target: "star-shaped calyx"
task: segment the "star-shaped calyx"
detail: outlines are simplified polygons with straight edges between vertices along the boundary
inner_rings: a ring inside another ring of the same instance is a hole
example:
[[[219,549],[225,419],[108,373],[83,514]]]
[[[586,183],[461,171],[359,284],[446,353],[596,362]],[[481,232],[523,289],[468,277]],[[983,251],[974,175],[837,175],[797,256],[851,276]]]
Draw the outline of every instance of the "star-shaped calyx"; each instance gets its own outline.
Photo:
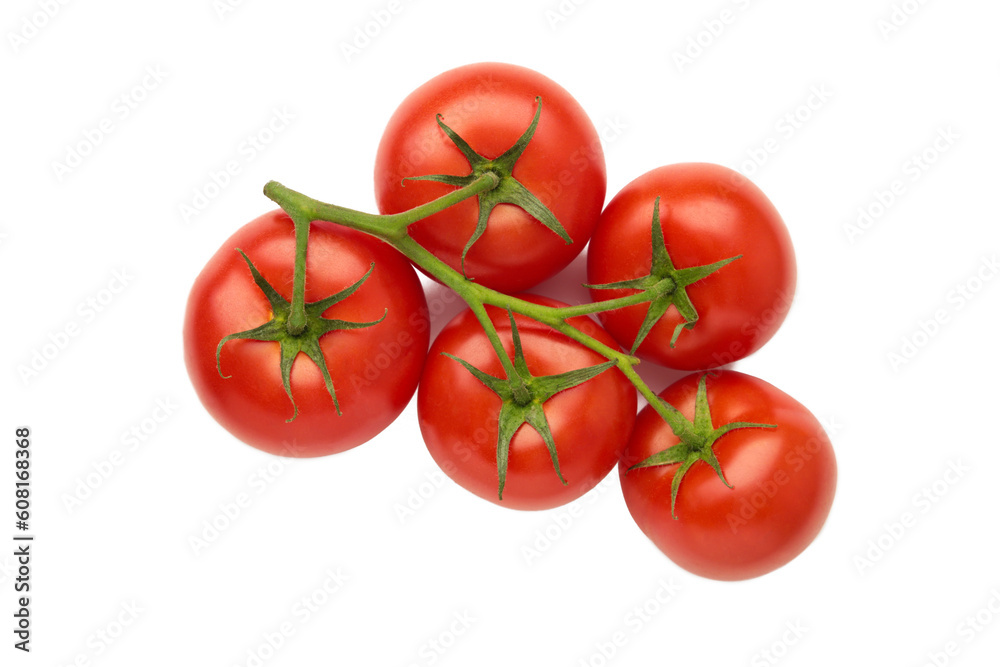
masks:
[[[691,467],[701,460],[713,468],[723,483],[729,488],[733,488],[724,475],[713,448],[721,437],[733,430],[747,428],[776,428],[777,425],[746,422],[732,422],[717,428],[713,427],[707,395],[707,378],[709,374],[705,373],[699,380],[696,396],[694,421],[680,436],[681,442],[655,454],[628,468],[627,472],[642,468],[665,465],[680,464],[673,477],[671,485],[671,516],[676,519],[675,506],[677,494],[682,480]]]
[[[670,345],[674,347],[682,329],[693,329],[699,317],[696,308],[687,294],[686,287],[705,278],[724,266],[742,257],[742,254],[707,265],[676,269],[667,250],[660,220],[660,197],[654,203],[651,234],[652,260],[650,273],[643,277],[617,282],[585,286],[592,289],[635,289],[650,293],[652,297],[646,314],[631,349],[633,354],[660,318],[664,315],[671,305],[675,306],[684,320],[676,326],[672,335]]]
[[[303,352],[320,368],[326,388],[332,399],[338,415],[342,414],[327,364],[319,342],[322,336],[332,331],[364,328],[376,325],[386,317],[387,311],[378,320],[367,322],[354,322],[325,318],[321,315],[333,305],[354,294],[374,271],[374,262],[360,279],[348,287],[327,298],[305,304],[305,326],[295,334],[290,330],[289,323],[292,307],[291,303],[280,295],[265,279],[242,250],[237,249],[249,267],[255,283],[269,301],[272,312],[272,320],[252,329],[227,335],[219,343],[217,349],[217,370],[224,379],[232,376],[223,375],[221,365],[221,350],[226,343],[236,339],[278,342],[280,346],[280,370],[285,391],[292,403],[293,416],[285,421],[292,422],[298,413],[290,385],[291,368],[298,355]]]
[[[535,376],[530,373],[526,363],[519,334],[512,313],[508,310],[514,347],[513,372],[509,378],[499,378],[488,374],[473,366],[468,362],[448,353],[444,354],[462,365],[488,388],[500,397],[502,405],[499,415],[497,447],[497,464],[499,483],[498,495],[501,500],[506,480],[510,444],[515,434],[522,425],[528,424],[536,430],[546,444],[555,472],[563,484],[567,484],[561,473],[553,436],[544,409],[544,403],[555,394],[588,381],[616,364],[612,361],[553,375]]]
[[[461,260],[462,272],[465,276],[464,264],[467,253],[486,230],[489,217],[493,209],[500,204],[512,204],[521,208],[569,244],[573,241],[562,225],[543,203],[512,175],[513,167],[530,142],[539,122],[542,106],[541,98],[536,96],[537,107],[531,124],[514,145],[497,158],[491,159],[479,154],[461,137],[444,123],[440,114],[436,116],[437,123],[470,164],[471,172],[468,176],[441,174],[407,177],[402,180],[435,181],[458,187],[467,186],[487,172],[492,172],[500,178],[496,188],[478,195],[479,212],[476,228],[462,251]]]

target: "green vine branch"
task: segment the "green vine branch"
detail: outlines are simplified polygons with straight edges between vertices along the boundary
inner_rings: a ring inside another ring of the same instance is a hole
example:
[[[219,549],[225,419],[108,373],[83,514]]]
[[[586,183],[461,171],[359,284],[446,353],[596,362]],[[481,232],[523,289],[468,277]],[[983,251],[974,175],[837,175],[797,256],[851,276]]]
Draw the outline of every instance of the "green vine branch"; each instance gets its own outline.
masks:
[[[495,291],[468,279],[415,241],[408,233],[408,226],[460,202],[497,188],[501,181],[493,172],[485,172],[466,185],[427,203],[404,212],[390,215],[370,214],[322,202],[272,181],[265,186],[264,193],[289,214],[296,223],[297,239],[307,232],[308,225],[299,225],[300,220],[327,221],[367,233],[390,244],[433,277],[456,292],[468,305],[483,327],[510,378],[515,376],[514,364],[504,351],[497,332],[486,310],[486,306],[492,306],[526,316],[545,325],[596,352],[615,365],[682,440],[690,438],[694,432],[694,424],[673,407],[658,397],[636,371],[639,359],[633,355],[611,347],[578,329],[568,322],[571,318],[599,313],[653,301],[658,296],[655,290],[644,290],[628,296],[574,306],[548,307]]]

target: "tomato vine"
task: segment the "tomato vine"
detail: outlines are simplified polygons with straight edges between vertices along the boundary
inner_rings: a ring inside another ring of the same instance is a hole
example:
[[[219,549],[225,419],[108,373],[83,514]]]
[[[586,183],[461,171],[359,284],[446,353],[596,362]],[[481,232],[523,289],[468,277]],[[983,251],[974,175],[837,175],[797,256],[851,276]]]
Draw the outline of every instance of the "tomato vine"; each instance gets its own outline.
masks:
[[[468,184],[428,203],[402,213],[388,215],[372,214],[325,203],[293,190],[275,181],[268,182],[264,188],[264,194],[284,209],[296,222],[296,233],[305,235],[309,220],[321,220],[341,225],[367,233],[391,245],[428,273],[455,292],[466,302],[481,324],[510,378],[516,375],[514,364],[503,350],[498,334],[484,307],[490,305],[524,315],[548,326],[603,356],[620,370],[683,442],[698,438],[696,426],[675,408],[659,398],[637,372],[638,358],[607,345],[567,323],[568,319],[583,315],[593,315],[629,306],[655,301],[663,296],[657,285],[648,286],[632,295],[574,306],[552,307],[535,304],[515,296],[502,293],[469,280],[460,272],[452,268],[415,241],[407,232],[409,226],[450,206],[498,187],[501,181],[494,173],[487,171]],[[305,254],[305,244],[297,244],[297,253]]]
[[[185,358],[200,398],[218,422],[247,443],[274,454],[316,456],[340,452],[368,441],[396,418],[417,390],[418,421],[430,454],[457,483],[487,500],[518,509],[544,509],[573,500],[592,488],[617,462],[627,504],[639,527],[665,552],[693,571],[715,578],[747,578],[778,567],[813,540],[830,509],[837,475],[831,446],[811,413],[768,384],[730,371],[688,376],[657,394],[637,372],[642,358],[675,369],[712,369],[758,350],[778,330],[795,287],[795,263],[789,234],[773,205],[750,181],[719,165],[689,163],[660,167],[631,181],[602,209],[607,180],[599,138],[582,108],[552,81],[513,65],[479,64],[445,73],[406,99],[391,119],[376,159],[376,198],[381,215],[323,202],[271,180],[263,193],[281,208],[252,221],[227,241],[194,283],[185,321]],[[561,270],[588,243],[588,303],[572,305],[520,292]],[[447,287],[469,306],[440,331],[431,349],[426,297],[414,266]],[[739,536],[732,515],[766,485],[794,490]],[[478,77],[491,72],[504,80],[504,93],[480,94]],[[766,443],[760,466],[735,455]],[[273,417],[291,400],[291,417],[278,425]],[[293,371],[293,365],[302,353],[311,363]],[[636,416],[637,393],[648,406]],[[718,533],[725,520],[734,535]]]

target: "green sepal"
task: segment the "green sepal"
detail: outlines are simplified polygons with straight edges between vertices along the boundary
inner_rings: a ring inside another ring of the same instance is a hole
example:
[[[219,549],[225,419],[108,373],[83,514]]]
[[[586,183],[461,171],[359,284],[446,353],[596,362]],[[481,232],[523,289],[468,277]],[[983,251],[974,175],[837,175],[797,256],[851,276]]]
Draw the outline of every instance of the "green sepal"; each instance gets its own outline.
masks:
[[[699,318],[697,311],[686,291],[686,287],[705,278],[731,262],[740,259],[742,254],[707,265],[677,269],[674,265],[666,247],[660,219],[660,198],[656,197],[654,204],[651,233],[651,244],[652,256],[650,274],[634,279],[584,286],[593,289],[633,289],[650,292],[653,296],[649,303],[647,311],[630,351],[633,355],[654,326],[673,304],[684,320],[675,327],[670,343],[673,349],[682,329],[693,329]]]
[[[293,407],[293,414],[286,422],[291,422],[297,417],[298,409],[293,396],[290,384],[291,369],[299,354],[303,353],[315,363],[321,372],[325,386],[333,402],[338,415],[342,414],[327,363],[319,343],[322,336],[333,331],[365,328],[374,326],[386,318],[387,309],[378,320],[367,322],[354,322],[325,318],[321,315],[333,305],[353,295],[374,271],[374,262],[362,277],[347,288],[323,299],[305,304],[306,325],[304,331],[297,335],[290,334],[287,323],[291,312],[291,303],[279,294],[260,273],[246,254],[241,249],[237,249],[249,267],[255,283],[269,301],[272,312],[272,319],[258,327],[224,336],[217,347],[216,354],[217,370],[222,378],[231,378],[221,371],[221,352],[224,345],[231,340],[250,340],[276,342],[280,344],[280,360],[279,365],[284,389]]]
[[[522,425],[527,424],[534,428],[546,444],[555,473],[563,484],[568,484],[561,472],[556,447],[544,409],[544,403],[557,393],[584,383],[615,365],[613,361],[548,376],[535,376],[530,373],[524,356],[520,337],[512,312],[508,309],[514,348],[513,362],[514,376],[505,378],[495,377],[477,368],[467,361],[449,353],[442,353],[459,363],[502,400],[498,420],[497,457],[498,485],[498,497],[501,501],[506,481],[510,443]]]
[[[469,251],[485,232],[491,212],[499,204],[509,204],[518,206],[569,244],[572,240],[561,223],[543,203],[512,175],[514,167],[531,140],[539,122],[542,106],[541,97],[536,97],[537,106],[532,122],[515,144],[497,158],[491,159],[479,154],[451,128],[443,122],[441,114],[436,115],[437,124],[468,161],[472,172],[465,176],[441,174],[407,177],[403,179],[404,185],[406,180],[439,182],[458,187],[467,186],[487,172],[494,172],[499,178],[499,183],[493,189],[478,195],[479,210],[476,227],[463,249],[461,257],[461,270],[465,278],[465,258]]]
[[[778,428],[773,424],[766,424],[746,422],[730,422],[717,428],[713,427],[707,393],[707,379],[709,372],[700,377],[695,400],[695,413],[693,421],[689,422],[692,428],[686,430],[679,443],[653,454],[642,461],[628,468],[625,474],[637,469],[665,465],[680,464],[671,481],[671,515],[676,521],[676,500],[682,479],[697,461],[702,461],[709,465],[728,488],[733,488],[726,478],[713,448],[721,437],[734,430],[748,428]]]

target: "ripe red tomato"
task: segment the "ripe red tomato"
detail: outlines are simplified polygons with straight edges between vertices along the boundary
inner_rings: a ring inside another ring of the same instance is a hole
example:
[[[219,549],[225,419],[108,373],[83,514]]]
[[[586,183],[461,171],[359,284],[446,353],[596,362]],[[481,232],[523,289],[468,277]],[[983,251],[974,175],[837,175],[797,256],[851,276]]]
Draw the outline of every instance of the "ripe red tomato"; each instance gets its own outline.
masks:
[[[796,279],[796,265],[789,233],[774,206],[755,185],[738,173],[716,164],[688,163],[665,166],[646,173],[625,186],[606,206],[588,249],[588,279],[592,286],[636,279],[650,274],[652,251],[651,227],[656,199],[660,197],[659,214],[665,246],[676,270],[706,265],[743,255],[684,289],[699,318],[690,329],[681,329],[673,347],[670,342],[685,319],[673,304],[651,330],[636,352],[640,357],[668,367],[685,370],[712,368],[731,363],[758,350],[773,336],[783,322],[793,299]],[[601,322],[622,346],[630,350],[650,307],[646,303],[601,314]],[[594,300],[609,299],[635,293],[634,289],[591,289]]]
[[[735,371],[719,371],[707,377],[707,395],[712,425],[717,428],[734,421],[776,425],[776,428],[739,428],[720,436],[713,449],[724,475],[733,488],[728,488],[708,463],[695,462],[683,477],[678,488],[675,507],[676,519],[671,516],[671,484],[680,464],[670,464],[628,469],[679,441],[659,415],[647,406],[637,417],[635,427],[619,467],[622,488],[628,509],[642,531],[677,565],[697,575],[718,580],[741,580],[763,575],[791,561],[814,540],[826,520],[834,498],[837,470],[833,447],[819,422],[801,403],[762,380]],[[692,374],[671,385],[659,395],[690,419],[694,417],[699,374]]]
[[[183,331],[186,366],[199,397],[213,418],[238,438],[259,449],[284,456],[309,457],[325,455],[352,448],[374,437],[398,416],[416,389],[429,341],[429,323],[421,283],[407,260],[390,246],[360,232],[321,221],[311,225],[307,256],[306,303],[324,299],[352,285],[374,266],[368,279],[351,295],[328,308],[322,316],[352,322],[383,321],[363,329],[330,331],[319,338],[342,414],[338,414],[318,366],[304,354],[299,354],[291,369],[290,387],[298,412],[290,423],[295,410],[282,384],[279,342],[235,339],[224,344],[219,361],[224,379],[217,368],[216,350],[224,336],[260,326],[273,318],[269,300],[257,285],[237,248],[243,250],[265,279],[286,300],[291,300],[295,251],[294,227],[290,218],[281,210],[269,212],[242,227],[222,245],[195,281],[189,297]]]
[[[502,400],[462,365],[441,353],[456,355],[491,376],[506,378],[501,363],[472,311],[466,310],[454,318],[440,333],[432,345],[418,391],[418,414],[421,431],[430,453],[445,473],[466,489],[499,505],[519,509],[547,509],[572,501],[594,487],[613,468],[629,436],[636,411],[637,393],[629,381],[614,367],[583,383],[555,394],[543,406],[552,433],[564,486],[555,470],[547,446],[537,431],[528,424],[521,425],[510,443],[506,479],[501,500],[498,496],[498,419]],[[599,354],[529,318],[514,315],[528,369],[534,376],[553,375],[606,362]],[[508,354],[513,359],[513,337],[507,313],[490,306],[489,313]],[[588,317],[570,319],[571,325],[613,347],[614,341]],[[549,306],[565,305],[551,299],[531,295],[523,298]]]
[[[541,97],[540,117],[533,136],[513,167],[512,176],[554,214],[571,243],[519,206],[502,202],[491,210],[485,232],[471,245],[464,263],[466,277],[508,294],[526,289],[562,270],[586,245],[603,207],[606,189],[605,161],[597,131],[579,104],[558,84],[531,69],[500,63],[480,63],[449,70],[422,85],[402,102],[389,121],[379,146],[375,166],[375,186],[378,208],[383,213],[398,213],[427,202],[456,189],[454,184],[405,178],[439,174],[463,176],[471,173],[470,161],[437,123],[437,116],[487,162],[502,157],[528,129],[538,108],[536,97]],[[481,204],[489,206],[486,195],[480,195],[410,226],[412,238],[460,272],[464,250],[476,232]],[[495,169],[495,163],[483,164],[482,169]]]

